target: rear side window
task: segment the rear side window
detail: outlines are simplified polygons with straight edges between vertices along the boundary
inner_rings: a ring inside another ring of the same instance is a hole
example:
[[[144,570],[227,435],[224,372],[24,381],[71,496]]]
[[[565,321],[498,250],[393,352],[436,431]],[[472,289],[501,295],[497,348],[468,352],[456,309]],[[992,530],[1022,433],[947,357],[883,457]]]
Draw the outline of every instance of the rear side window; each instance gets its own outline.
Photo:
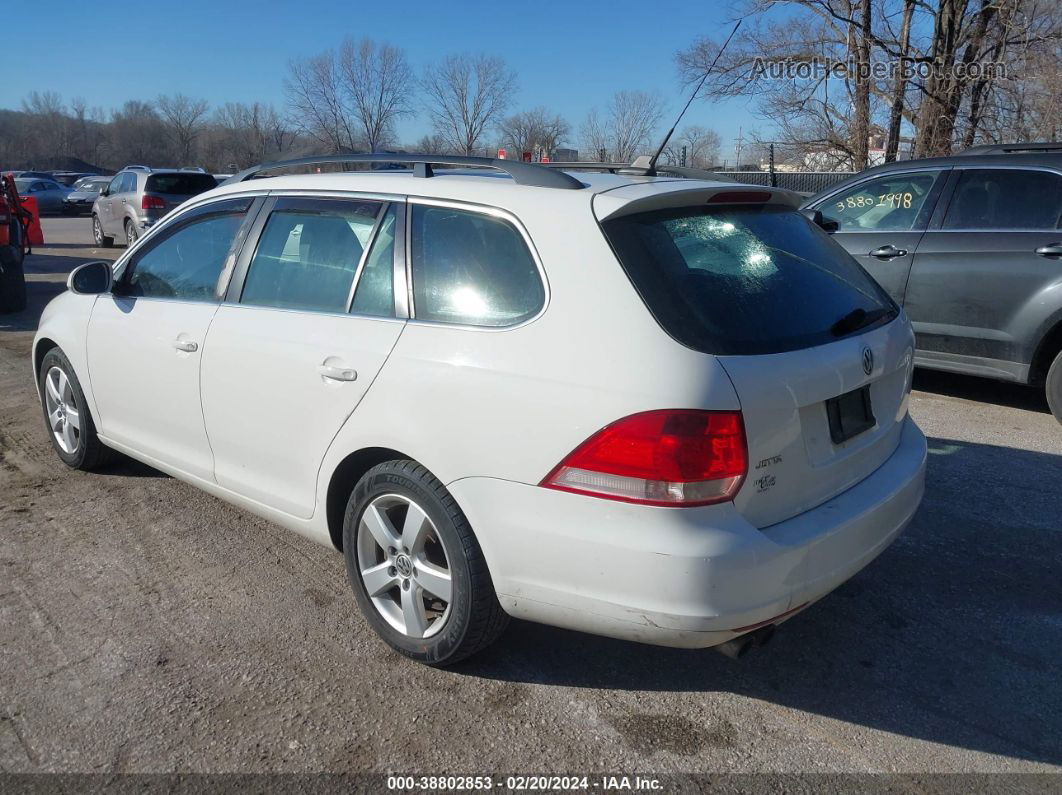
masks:
[[[269,217],[249,266],[240,303],[271,307],[339,313],[346,312],[352,282],[383,206],[381,202],[290,198],[279,200]]]
[[[506,220],[480,212],[446,207],[414,204],[412,209],[411,250],[415,319],[438,322],[493,327],[517,324],[536,315],[544,306],[545,290],[538,268],[521,234]]]
[[[632,215],[604,221],[603,229],[626,272],[659,324],[680,343],[707,353],[749,355],[781,352],[827,343],[837,338],[833,330],[840,319],[860,308],[877,319],[875,324],[892,319],[899,312],[892,300],[844,250],[804,216],[787,208],[766,205],[753,207],[679,208]]]
[[[358,280],[351,309],[352,313],[386,317],[395,317],[394,286],[394,256],[396,225],[396,212],[395,205],[391,205],[377,231],[373,243]]]
[[[209,174],[190,172],[189,173],[167,174],[153,174],[147,177],[145,191],[150,192],[177,195],[194,195],[211,189],[217,186],[217,181]]]
[[[986,229],[1049,230],[1058,228],[1062,211],[1062,176],[1050,172],[1012,169],[970,169],[961,172],[942,225],[942,229],[959,230],[963,229],[978,230]]]
[[[838,222],[838,231],[901,231],[924,228],[933,207],[927,205],[933,187],[940,175],[941,171],[923,171],[910,173],[889,174],[857,185],[843,191],[818,206],[824,218]]]

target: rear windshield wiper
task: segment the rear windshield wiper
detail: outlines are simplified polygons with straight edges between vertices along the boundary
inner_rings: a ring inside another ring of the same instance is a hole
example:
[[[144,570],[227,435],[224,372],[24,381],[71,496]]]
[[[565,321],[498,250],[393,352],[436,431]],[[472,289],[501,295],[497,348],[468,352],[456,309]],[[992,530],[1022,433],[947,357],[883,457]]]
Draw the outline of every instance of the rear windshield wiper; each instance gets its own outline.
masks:
[[[862,308],[855,309],[843,316],[830,327],[831,335],[838,337],[847,335],[873,324],[884,317],[893,314],[893,309],[885,307],[882,307],[868,311]]]

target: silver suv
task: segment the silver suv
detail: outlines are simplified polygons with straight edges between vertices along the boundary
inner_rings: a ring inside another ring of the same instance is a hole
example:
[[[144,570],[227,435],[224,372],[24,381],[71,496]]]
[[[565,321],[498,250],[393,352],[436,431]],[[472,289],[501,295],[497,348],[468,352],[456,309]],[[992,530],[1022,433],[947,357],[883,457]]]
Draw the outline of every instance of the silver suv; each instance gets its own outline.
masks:
[[[118,237],[123,237],[128,244],[132,244],[149,228],[174,208],[193,196],[216,187],[217,182],[210,174],[172,169],[149,169],[143,166],[126,167],[117,174],[101,192],[92,209],[93,234],[97,246],[110,247]]]

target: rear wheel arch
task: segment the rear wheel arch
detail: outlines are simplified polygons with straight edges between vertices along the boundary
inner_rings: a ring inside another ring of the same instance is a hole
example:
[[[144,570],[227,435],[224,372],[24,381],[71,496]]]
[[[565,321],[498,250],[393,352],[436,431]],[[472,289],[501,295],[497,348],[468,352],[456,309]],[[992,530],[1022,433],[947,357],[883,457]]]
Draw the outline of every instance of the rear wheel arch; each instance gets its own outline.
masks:
[[[415,457],[394,449],[381,447],[369,447],[350,453],[336,466],[331,475],[326,493],[326,520],[331,541],[337,550],[343,551],[343,530],[344,516],[348,500],[358,481],[371,469],[379,464],[392,460],[411,460],[416,461]]]

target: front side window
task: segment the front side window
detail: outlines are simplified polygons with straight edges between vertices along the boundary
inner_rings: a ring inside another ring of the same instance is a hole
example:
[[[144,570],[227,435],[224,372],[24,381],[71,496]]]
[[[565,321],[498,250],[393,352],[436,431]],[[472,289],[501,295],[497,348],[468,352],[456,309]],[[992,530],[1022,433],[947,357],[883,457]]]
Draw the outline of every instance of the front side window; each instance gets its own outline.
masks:
[[[382,202],[315,199],[283,198],[278,200],[264,228],[249,266],[240,301],[249,305],[325,312],[345,312],[354,277],[383,206]]]
[[[1058,228],[1062,214],[1062,176],[1051,172],[1013,169],[969,169],[961,172],[942,225],[942,229],[957,230],[1011,229],[1020,230],[1052,230]]]
[[[123,173],[114,177],[110,182],[108,186],[108,195],[119,194],[124,177]]]
[[[517,324],[536,315],[545,303],[545,289],[536,264],[521,234],[507,221],[484,213],[454,208],[415,204],[412,210],[411,249],[415,317],[419,320],[493,327]]]
[[[888,175],[874,179],[848,189],[832,197],[818,207],[825,219],[838,222],[838,231],[903,231],[924,227],[930,207],[926,206],[926,201],[941,171],[926,171]]]
[[[218,301],[216,289],[219,276],[251,204],[252,199],[234,199],[195,209],[169,233],[165,233],[146,250],[136,253],[115,289],[116,294],[123,295],[197,301]]]

